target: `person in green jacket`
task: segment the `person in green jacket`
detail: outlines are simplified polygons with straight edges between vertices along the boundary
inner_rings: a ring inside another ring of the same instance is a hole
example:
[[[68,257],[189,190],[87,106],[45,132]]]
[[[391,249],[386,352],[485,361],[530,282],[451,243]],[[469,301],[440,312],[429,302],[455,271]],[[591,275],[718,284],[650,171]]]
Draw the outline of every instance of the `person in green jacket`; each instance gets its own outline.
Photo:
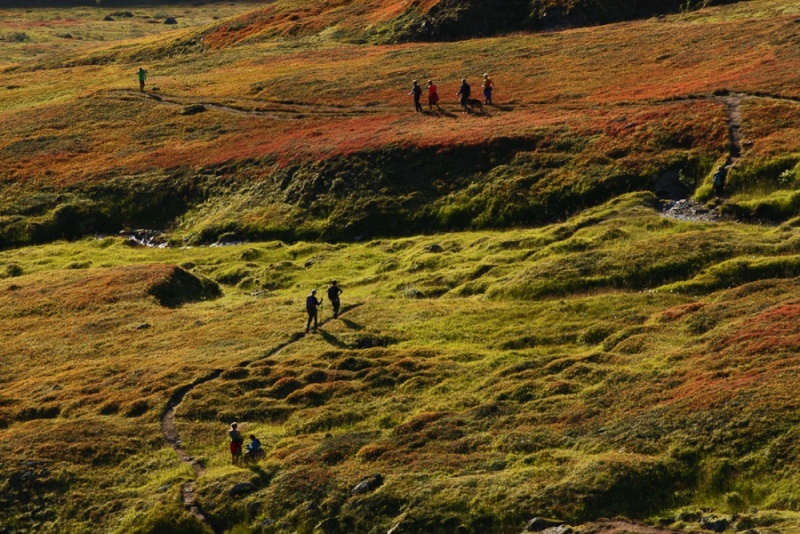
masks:
[[[140,67],[137,74],[138,74],[139,84],[141,93],[142,92],[144,92],[145,83],[147,74],[147,71]]]

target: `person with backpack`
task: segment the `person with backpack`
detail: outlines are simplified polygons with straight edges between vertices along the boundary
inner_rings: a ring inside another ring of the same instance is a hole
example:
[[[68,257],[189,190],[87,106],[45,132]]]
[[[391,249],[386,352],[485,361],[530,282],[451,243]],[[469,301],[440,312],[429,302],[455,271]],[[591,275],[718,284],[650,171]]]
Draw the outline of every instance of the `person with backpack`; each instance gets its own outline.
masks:
[[[720,165],[714,175],[712,183],[717,198],[719,201],[724,194],[727,172],[724,165]]]
[[[314,327],[314,332],[316,332],[318,324],[318,308],[322,305],[323,299],[318,299],[316,297],[317,290],[312,288],[311,294],[306,297],[306,307],[308,318],[306,329],[306,333],[308,333],[313,319]]]
[[[460,96],[460,103],[464,110],[463,113],[469,113],[468,101],[471,95],[471,89],[465,78],[462,78],[461,82],[461,86],[456,96]]]
[[[419,85],[417,80],[413,80],[413,86],[411,91],[408,95],[413,95],[414,103],[416,112],[421,112],[423,111],[422,107],[420,103],[420,99],[422,94],[422,89]]]
[[[438,89],[436,85],[432,80],[427,80],[428,92],[429,108],[432,112],[434,104],[441,113],[442,110],[438,103],[439,100]]]
[[[333,317],[338,319],[338,314],[340,306],[340,301],[339,296],[343,291],[337,284],[337,280],[332,280],[330,285],[327,290],[327,294],[332,307],[334,313]]]

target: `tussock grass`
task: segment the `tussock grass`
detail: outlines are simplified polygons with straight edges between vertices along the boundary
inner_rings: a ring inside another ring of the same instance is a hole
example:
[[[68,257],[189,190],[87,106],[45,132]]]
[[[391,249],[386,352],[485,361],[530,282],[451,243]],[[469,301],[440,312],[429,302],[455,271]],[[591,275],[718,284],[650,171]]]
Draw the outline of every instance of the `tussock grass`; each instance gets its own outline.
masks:
[[[518,531],[532,515],[554,516],[578,523],[612,513],[642,519],[684,506],[710,507],[719,511],[790,508],[787,481],[797,476],[790,458],[796,407],[792,395],[798,290],[795,278],[772,266],[793,262],[793,231],[728,223],[710,225],[665,221],[651,209],[648,197],[631,195],[547,228],[496,232],[457,233],[340,245],[268,242],[222,247],[174,249],[131,248],[118,238],[58,243],[0,253],[0,261],[14,260],[22,274],[0,281],[4,328],[2,431],[17,438],[0,440],[4,453],[20,460],[3,464],[5,477],[21,477],[24,459],[40,462],[33,470],[43,495],[32,501],[9,489],[4,522],[40,530],[56,519],[72,528],[157,528],[170,523],[195,532],[202,527],[179,510],[179,487],[193,475],[161,438],[158,419],[172,391],[218,368],[220,376],[191,390],[175,413],[182,444],[207,469],[196,485],[197,499],[217,527],[248,529],[270,518],[302,531],[324,524],[334,531],[364,532],[398,523],[428,531]],[[305,293],[335,277],[342,283],[344,304],[361,304],[314,335],[293,337],[306,326],[302,309]],[[215,299],[165,307],[147,291],[176,271],[168,265],[182,264],[194,276],[217,280],[223,292]],[[233,419],[263,440],[269,459],[253,468],[230,467],[224,430]],[[590,289],[574,283],[573,265],[592,260],[612,283]],[[634,253],[656,257],[659,252],[670,258],[663,269],[646,271],[652,290],[640,291]],[[748,273],[698,287],[705,273],[724,273],[753,255]],[[350,488],[376,472],[387,482],[373,493],[351,497]],[[530,284],[542,280],[561,288],[556,297],[536,292]],[[251,484],[249,493],[234,500],[228,492],[239,481]],[[31,520],[30,506],[45,506],[49,519]],[[486,296],[462,289],[483,279]],[[688,245],[702,239],[715,244],[712,248]],[[769,512],[759,512],[750,519],[759,525]],[[245,287],[234,271],[254,280]],[[90,257],[90,268],[72,267]],[[277,354],[270,349],[295,339]],[[274,272],[282,283],[269,285]],[[789,528],[792,518],[776,519]],[[39,443],[34,453],[24,444]]]

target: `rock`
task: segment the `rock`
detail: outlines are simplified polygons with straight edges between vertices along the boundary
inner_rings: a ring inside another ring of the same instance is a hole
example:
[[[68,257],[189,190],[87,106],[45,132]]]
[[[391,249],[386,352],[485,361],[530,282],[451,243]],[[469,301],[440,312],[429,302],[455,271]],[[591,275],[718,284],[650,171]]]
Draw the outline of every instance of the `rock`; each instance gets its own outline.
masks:
[[[554,527],[559,527],[564,525],[563,522],[555,520],[537,517],[535,517],[528,522],[525,528],[525,532],[541,532]]]
[[[563,524],[565,525],[561,525],[554,527],[548,528],[542,531],[541,530],[541,534],[574,534],[573,530],[570,526]]]
[[[444,250],[440,245],[436,244],[433,244],[426,247],[425,248],[426,252],[433,253],[440,253],[444,251]]]
[[[384,484],[384,478],[379,474],[375,474],[375,475],[360,482],[356,486],[351,489],[350,494],[351,495],[363,494],[371,492],[375,490]]]
[[[714,532],[721,533],[728,529],[730,523],[727,519],[723,518],[704,518],[699,522],[702,529]]]
[[[170,25],[174,25],[177,24],[177,20],[173,17],[167,17],[164,22],[164,24]]]
[[[103,19],[103,21],[114,21],[115,19],[109,15],[106,15]]]
[[[307,268],[308,268],[314,265],[314,261],[312,260],[308,260],[304,263],[304,267]]]
[[[148,323],[143,323],[138,325],[134,328],[137,330],[145,330],[150,328],[152,326]]]
[[[228,492],[230,496],[234,497],[246,495],[253,492],[256,488],[254,484],[247,482],[240,482],[231,487]]]

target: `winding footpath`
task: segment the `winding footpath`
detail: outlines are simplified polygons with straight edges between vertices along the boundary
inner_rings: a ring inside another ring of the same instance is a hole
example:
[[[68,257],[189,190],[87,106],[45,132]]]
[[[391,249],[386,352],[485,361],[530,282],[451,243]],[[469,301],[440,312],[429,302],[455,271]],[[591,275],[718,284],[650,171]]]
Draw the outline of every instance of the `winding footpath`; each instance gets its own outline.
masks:
[[[205,469],[199,461],[188,453],[183,447],[176,424],[176,409],[183,401],[185,397],[197,387],[217,379],[223,373],[223,369],[214,369],[204,376],[177,388],[170,397],[161,415],[160,426],[164,438],[175,451],[181,460],[191,466],[195,474],[195,478],[185,483],[181,489],[182,499],[186,510],[217,534],[222,532],[210,522],[197,501],[195,493],[195,481],[206,473]],[[236,366],[237,368],[248,367],[258,362],[276,355],[287,347],[300,341],[310,334],[298,332],[293,334],[288,340],[275,346],[257,359],[245,361]],[[363,305],[363,302],[342,307],[339,317]],[[334,319],[331,317],[319,323],[319,329]]]

